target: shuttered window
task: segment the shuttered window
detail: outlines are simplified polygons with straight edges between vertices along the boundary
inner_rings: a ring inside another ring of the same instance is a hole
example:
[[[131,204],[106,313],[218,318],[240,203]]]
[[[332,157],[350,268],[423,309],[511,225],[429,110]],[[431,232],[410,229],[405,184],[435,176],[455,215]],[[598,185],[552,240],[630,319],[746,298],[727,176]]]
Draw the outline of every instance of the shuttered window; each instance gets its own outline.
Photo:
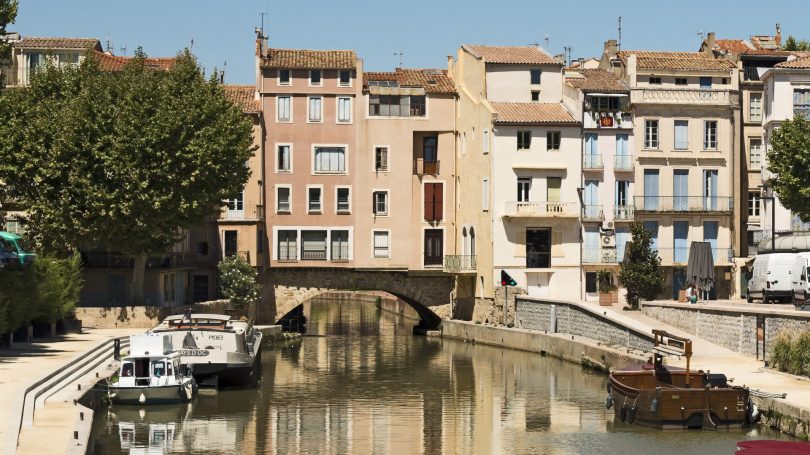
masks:
[[[426,221],[441,221],[443,218],[443,183],[424,183],[424,217]]]
[[[282,122],[287,122],[291,121],[291,96],[278,96],[277,99],[277,121]]]
[[[560,202],[561,178],[559,177],[547,177],[547,202],[556,203]]]
[[[337,121],[340,123],[351,123],[351,98],[347,97],[339,97],[337,103],[338,101],[338,114]]]
[[[688,120],[675,120],[674,123],[675,135],[675,139],[674,148],[677,150],[688,150]]]
[[[278,243],[277,242],[278,256],[278,260],[283,261],[297,260],[297,231],[291,230],[280,230],[277,235]]]
[[[309,113],[308,118],[310,122],[322,122],[322,107],[323,97],[309,97]]]
[[[389,247],[389,231],[373,231],[373,247],[374,251],[373,253],[375,258],[386,258],[390,256]]]
[[[302,231],[302,254],[301,259],[306,260],[326,260],[327,240],[327,231]]]

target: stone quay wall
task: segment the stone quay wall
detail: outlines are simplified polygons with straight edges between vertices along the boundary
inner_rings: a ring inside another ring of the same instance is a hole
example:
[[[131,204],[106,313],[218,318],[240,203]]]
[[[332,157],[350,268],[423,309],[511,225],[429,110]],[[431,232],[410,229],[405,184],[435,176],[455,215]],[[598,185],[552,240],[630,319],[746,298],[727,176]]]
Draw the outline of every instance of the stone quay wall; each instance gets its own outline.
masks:
[[[764,339],[766,358],[771,354],[772,342],[780,333],[787,332],[793,333],[810,330],[810,312],[800,312],[787,309],[774,308],[748,307],[744,305],[694,305],[664,302],[642,302],[642,310],[644,314],[694,335],[743,355],[754,357],[762,355],[762,344],[760,340],[758,353],[757,329],[758,319],[764,323]]]
[[[650,352],[654,346],[654,340],[651,334],[644,333],[629,327],[596,309],[579,303],[523,296],[518,296],[516,300],[516,309],[517,327],[551,333],[561,333],[585,337],[614,346],[618,346],[644,352]]]

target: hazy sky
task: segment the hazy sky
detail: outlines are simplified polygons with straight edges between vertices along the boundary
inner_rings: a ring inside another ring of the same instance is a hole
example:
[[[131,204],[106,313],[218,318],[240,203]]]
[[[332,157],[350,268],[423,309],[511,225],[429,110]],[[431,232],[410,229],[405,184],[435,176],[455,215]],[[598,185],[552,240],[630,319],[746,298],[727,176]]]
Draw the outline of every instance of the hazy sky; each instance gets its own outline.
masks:
[[[617,17],[622,16],[622,48],[629,49],[696,50],[700,46],[699,32],[716,31],[718,38],[746,38],[752,34],[774,34],[775,23],[780,23],[785,37],[790,34],[810,40],[807,18],[810,14],[810,1],[703,1],[682,0],[674,2],[644,1],[564,1],[552,2],[517,0],[488,1],[474,0],[412,0],[408,1],[324,0],[272,1],[264,0],[22,0],[16,23],[7,28],[27,36],[97,37],[104,44],[109,36],[116,54],[131,55],[136,46],[142,46],[149,56],[170,56],[194,42],[193,50],[206,68],[226,66],[226,83],[252,83],[254,71],[254,28],[260,25],[260,12],[268,12],[265,23],[272,47],[323,49],[354,49],[364,61],[366,70],[390,70],[399,65],[399,51],[405,67],[446,67],[446,56],[454,54],[461,43],[506,44],[523,45],[538,41],[553,54],[562,53],[563,46],[571,46],[573,58],[600,55],[604,40],[617,37]]]

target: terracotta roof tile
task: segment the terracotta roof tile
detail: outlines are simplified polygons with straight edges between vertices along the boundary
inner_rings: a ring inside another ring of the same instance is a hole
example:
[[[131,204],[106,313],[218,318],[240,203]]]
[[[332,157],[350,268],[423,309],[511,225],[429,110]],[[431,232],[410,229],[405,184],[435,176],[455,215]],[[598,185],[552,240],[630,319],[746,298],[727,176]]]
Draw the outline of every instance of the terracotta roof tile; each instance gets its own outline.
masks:
[[[719,39],[715,41],[715,47],[728,52],[736,54],[741,54],[755,49],[753,47],[748,45],[744,40],[732,39]]]
[[[624,83],[617,75],[612,72],[598,69],[582,69],[576,68],[568,71],[565,80],[567,84],[584,92],[623,92],[628,90]],[[572,72],[574,77],[569,77]],[[575,77],[579,75],[582,77]]]
[[[810,69],[810,55],[786,61],[775,65],[776,68],[806,69]]]
[[[618,56],[625,61],[631,54],[636,55],[637,69],[652,70],[700,70],[717,71],[730,70],[736,67],[733,63],[727,60],[710,58],[706,54],[699,52],[674,52],[652,51],[621,51]]]
[[[102,50],[100,42],[96,39],[92,38],[75,38],[53,37],[24,37],[19,41],[14,43],[13,48],[40,49],[79,49],[79,50],[91,48],[100,51]]]
[[[262,59],[261,65],[263,68],[274,69],[355,69],[357,65],[357,58],[355,52],[351,50],[308,50],[286,49],[268,49],[267,53]]]
[[[504,124],[566,124],[575,125],[579,124],[561,104],[557,103],[538,103],[534,102],[528,103],[492,102],[492,105],[496,112],[496,118],[495,123]]]
[[[436,69],[406,69],[398,68],[393,72],[364,72],[364,88],[367,89],[369,81],[396,81],[400,87],[421,87],[429,94],[453,94],[457,93],[455,85],[452,79],[448,75],[446,70]]]
[[[134,57],[118,56],[111,55],[103,52],[95,51],[95,57],[98,61],[101,69],[107,71],[121,71],[128,62]],[[148,56],[145,60],[145,65],[150,68],[164,70],[169,69],[176,59],[172,57],[152,58]]]
[[[476,45],[465,45],[462,47],[481,58],[487,63],[496,64],[526,64],[549,65],[562,65],[562,63],[556,60],[538,47],[528,46],[498,46]]]
[[[235,104],[242,109],[243,112],[251,114],[256,114],[261,112],[261,108],[259,100],[256,97],[256,88],[251,85],[225,85],[224,89],[226,97]]]

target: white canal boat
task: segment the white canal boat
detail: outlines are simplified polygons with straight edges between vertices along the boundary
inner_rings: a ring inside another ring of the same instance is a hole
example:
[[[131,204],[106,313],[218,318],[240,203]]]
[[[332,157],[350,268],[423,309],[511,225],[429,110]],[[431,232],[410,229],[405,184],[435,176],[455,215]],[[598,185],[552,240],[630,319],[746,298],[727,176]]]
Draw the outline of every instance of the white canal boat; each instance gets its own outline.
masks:
[[[198,387],[193,377],[184,373],[185,369],[181,364],[180,353],[174,352],[171,337],[167,335],[148,332],[130,337],[130,354],[122,359],[118,380],[110,385],[110,398],[114,403],[125,404],[164,404],[190,401]]]

